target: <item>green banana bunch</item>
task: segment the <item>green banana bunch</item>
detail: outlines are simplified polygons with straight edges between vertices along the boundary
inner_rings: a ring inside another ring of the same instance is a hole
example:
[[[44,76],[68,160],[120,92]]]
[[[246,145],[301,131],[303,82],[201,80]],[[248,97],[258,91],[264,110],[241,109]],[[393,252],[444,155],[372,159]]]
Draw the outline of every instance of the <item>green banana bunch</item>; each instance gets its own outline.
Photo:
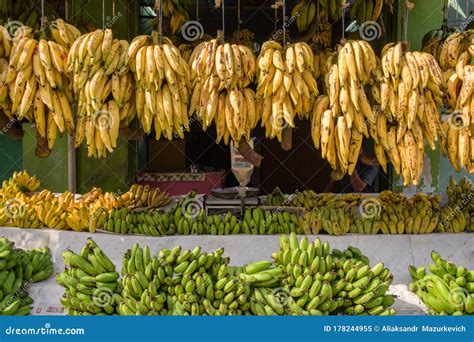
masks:
[[[448,198],[448,202],[447,207],[451,209],[447,211],[447,215],[451,217],[453,212],[459,212],[461,211],[465,213],[465,221],[466,219],[465,228],[466,230],[472,232],[474,231],[474,186],[472,182],[466,178],[461,179],[458,183],[451,176],[450,182],[446,191]],[[461,228],[459,222],[459,217],[457,221],[458,225],[458,230]],[[440,221],[443,222],[443,217]],[[440,231],[444,231],[441,228]],[[456,231],[453,228],[452,231]]]
[[[386,294],[393,277],[388,269],[381,263],[370,268],[368,258],[363,255],[360,250],[354,247],[350,247],[344,251],[335,250],[331,251],[329,244],[318,239],[310,244],[305,236],[299,242],[295,234],[280,237],[280,250],[272,255],[276,265],[284,271],[281,290],[269,294],[265,291],[254,292],[253,313],[258,315],[269,314],[326,315],[339,313],[346,314],[394,315],[394,310],[389,308],[394,303],[394,297]]]
[[[409,266],[408,270],[411,276],[413,281],[409,286],[409,290],[415,293],[425,304],[428,308],[429,315],[474,315],[474,270],[470,271],[463,266],[459,266],[442,258],[436,251],[432,251],[431,256],[434,263],[428,266],[430,274],[427,273],[426,267]]]
[[[277,187],[271,192],[273,193],[268,194],[268,195],[265,200],[265,205],[270,206],[279,206],[283,205],[286,199],[286,197],[280,189],[281,188]]]
[[[62,255],[66,268],[64,272],[60,273],[56,276],[56,282],[61,286],[65,288],[65,292],[60,300],[63,306],[67,308],[69,315],[110,315],[115,313],[116,303],[116,293],[120,292],[119,274],[116,271],[115,266],[109,258],[99,246],[90,237],[79,255],[70,250],[64,251]]]
[[[27,290],[32,283],[44,280],[52,274],[53,270],[49,249],[45,248],[27,251],[14,248],[14,243],[4,237],[0,237],[0,315],[28,315],[32,308],[33,299],[28,296]]]

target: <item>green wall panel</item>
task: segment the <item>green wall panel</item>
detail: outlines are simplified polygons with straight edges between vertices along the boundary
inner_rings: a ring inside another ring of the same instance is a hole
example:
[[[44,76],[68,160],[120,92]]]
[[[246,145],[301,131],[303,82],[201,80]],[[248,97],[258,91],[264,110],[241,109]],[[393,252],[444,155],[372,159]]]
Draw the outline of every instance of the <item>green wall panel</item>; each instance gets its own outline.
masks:
[[[5,135],[0,134],[0,183],[7,179],[12,175],[14,171],[18,171],[23,169],[22,160],[22,139],[13,139]]]
[[[32,125],[24,124],[23,127],[25,134],[23,140],[23,166],[30,174],[35,175],[41,180],[41,188],[46,188],[54,192],[63,192],[68,189],[67,168],[67,136],[65,135],[57,138],[54,148],[49,157],[45,158],[39,158],[35,156],[36,140],[36,134]]]

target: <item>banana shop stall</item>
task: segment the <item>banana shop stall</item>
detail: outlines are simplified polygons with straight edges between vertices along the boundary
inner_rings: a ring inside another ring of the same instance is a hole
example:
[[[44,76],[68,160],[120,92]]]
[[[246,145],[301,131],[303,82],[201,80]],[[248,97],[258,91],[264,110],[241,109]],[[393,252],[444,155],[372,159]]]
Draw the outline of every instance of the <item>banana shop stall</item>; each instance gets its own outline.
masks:
[[[39,12],[40,25],[34,15],[4,21],[0,29],[0,108],[6,134],[23,128],[23,168],[28,171],[7,172],[0,193],[0,253],[1,312],[7,314],[283,314],[472,314],[474,310],[473,238],[474,224],[474,139],[472,135],[474,96],[472,78],[474,51],[469,6],[460,1],[435,4],[431,1],[281,1],[266,9],[275,19],[264,26],[256,0],[199,2],[168,0],[121,5],[112,0],[100,2],[79,1]],[[255,191],[267,197],[242,199],[219,213],[208,212],[213,203],[192,190],[179,198],[158,187],[135,183],[137,174],[167,169],[176,164],[186,173],[196,169],[228,169],[225,185],[256,186]],[[381,170],[376,193],[325,194],[322,189],[331,173],[340,177],[353,174],[367,140],[373,147],[376,161]],[[73,16],[79,8],[94,14],[95,24]],[[26,7],[18,3],[1,17],[20,15]],[[245,156],[237,168],[233,155],[236,150]],[[253,31],[244,27],[246,17],[254,18]],[[2,149],[10,160],[18,159]],[[168,156],[154,165],[153,159]]]

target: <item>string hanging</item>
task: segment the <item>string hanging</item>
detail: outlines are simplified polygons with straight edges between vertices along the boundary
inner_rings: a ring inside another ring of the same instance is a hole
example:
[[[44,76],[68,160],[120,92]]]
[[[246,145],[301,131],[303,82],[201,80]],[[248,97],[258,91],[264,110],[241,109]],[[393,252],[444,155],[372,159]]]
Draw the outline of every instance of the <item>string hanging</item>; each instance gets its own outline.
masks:
[[[44,29],[45,19],[45,14],[44,7],[45,1],[43,0],[41,0],[41,30],[43,33]]]
[[[159,15],[158,30],[159,44],[163,43],[162,42],[162,35],[163,17],[163,0],[159,0]]]
[[[225,0],[222,0],[222,5],[221,3],[222,11],[222,34],[224,40],[225,37]]]
[[[345,39],[345,11],[347,4],[346,5],[346,0],[343,0],[341,4],[341,16],[342,32],[342,36],[341,40],[344,41]],[[363,4],[364,8],[365,8],[365,1]],[[365,9],[364,11],[365,14]]]
[[[238,41],[240,44],[240,32],[241,16],[241,0],[238,0],[237,7],[238,5],[238,24],[237,28],[238,36]]]
[[[283,47],[286,46],[286,11],[286,0],[283,0],[282,2],[282,6],[283,24]]]
[[[105,0],[102,0],[102,19],[103,25],[103,29],[104,31],[106,27],[105,26]]]

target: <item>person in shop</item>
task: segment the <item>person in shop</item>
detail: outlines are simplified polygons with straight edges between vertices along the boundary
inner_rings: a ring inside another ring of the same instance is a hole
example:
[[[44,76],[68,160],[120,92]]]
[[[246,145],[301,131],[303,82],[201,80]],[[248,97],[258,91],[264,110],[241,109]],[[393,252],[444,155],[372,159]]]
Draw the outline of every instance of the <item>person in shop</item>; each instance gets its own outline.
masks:
[[[331,173],[331,177],[329,182],[325,187],[324,192],[347,193],[355,192],[360,193],[371,193],[375,192],[374,185],[379,172],[379,165],[374,153],[372,153],[374,147],[364,146],[361,150],[359,159],[352,175],[344,174],[346,175],[341,175],[339,170],[333,170]]]

